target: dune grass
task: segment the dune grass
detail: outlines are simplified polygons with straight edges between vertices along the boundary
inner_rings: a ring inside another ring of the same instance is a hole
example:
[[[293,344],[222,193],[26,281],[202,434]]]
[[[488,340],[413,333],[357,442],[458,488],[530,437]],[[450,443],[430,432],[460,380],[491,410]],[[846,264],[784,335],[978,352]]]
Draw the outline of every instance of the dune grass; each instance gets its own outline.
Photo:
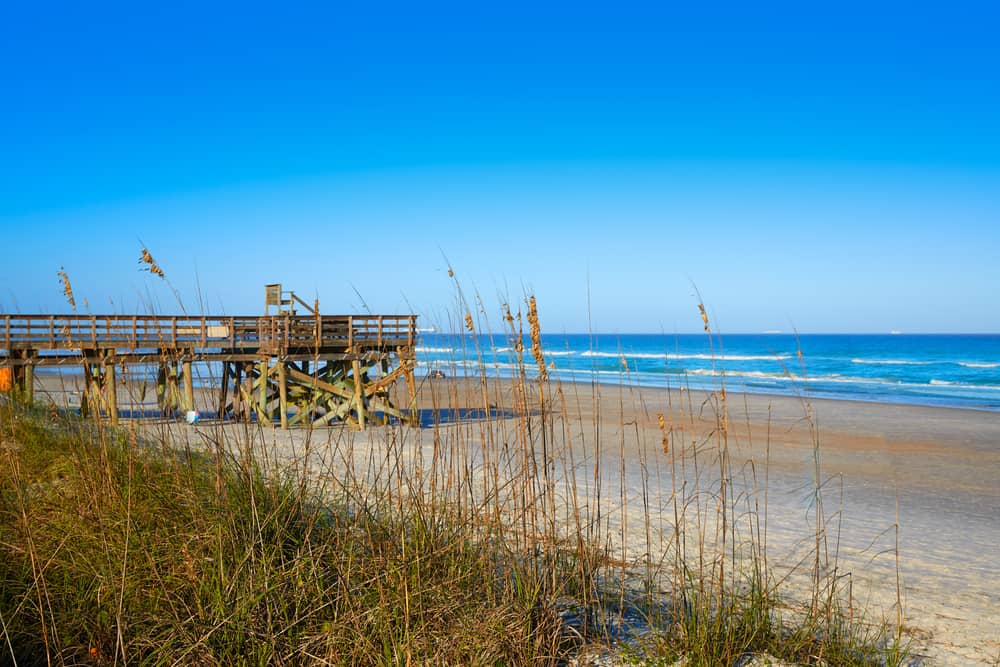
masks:
[[[0,401],[0,615],[4,661],[17,664],[564,665],[588,645],[615,646],[620,659],[640,664],[729,665],[752,652],[805,664],[899,665],[907,656],[895,624],[859,617],[829,549],[818,471],[812,558],[791,569],[809,582],[805,593],[785,594],[791,575],[774,576],[767,554],[766,461],[742,487],[728,453],[729,409],[724,389],[711,396],[717,425],[708,441],[688,442],[662,416],[678,406],[656,406],[663,441],[642,442],[643,461],[630,461],[622,444],[630,428],[620,415],[596,413],[588,422],[574,413],[574,404],[595,398],[548,379],[536,303],[529,298],[524,313],[501,309],[517,372],[498,380],[483,361],[467,373],[477,385],[479,419],[458,424],[436,423],[419,433],[398,423],[357,434],[336,427],[302,437],[320,443],[290,465],[267,455],[263,424],[210,428],[202,447],[178,446],[177,424],[158,430],[134,422],[116,430],[51,406]],[[452,382],[432,396],[435,410],[470,408]],[[482,322],[460,301],[470,346]],[[644,471],[655,466],[663,472],[654,480]]]

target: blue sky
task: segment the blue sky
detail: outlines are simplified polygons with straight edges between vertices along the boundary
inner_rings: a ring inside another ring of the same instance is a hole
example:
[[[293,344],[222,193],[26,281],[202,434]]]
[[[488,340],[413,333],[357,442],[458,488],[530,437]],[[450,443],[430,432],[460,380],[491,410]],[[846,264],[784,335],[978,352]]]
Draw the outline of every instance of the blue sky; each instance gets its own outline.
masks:
[[[264,283],[279,281],[310,300],[318,294],[323,312],[419,312],[427,322],[446,322],[456,300],[445,257],[469,294],[479,293],[495,317],[497,302],[535,292],[548,331],[698,331],[696,284],[722,331],[1000,332],[1000,11],[995,3],[842,3],[584,4],[519,5],[326,3],[311,5],[179,2],[147,10],[131,4],[29,3],[4,7],[0,21],[0,225],[7,251],[0,267],[0,308],[10,313],[67,311],[55,272],[65,266],[83,311],[179,310],[171,285],[190,312],[260,313]],[[166,270],[170,286],[138,269],[143,244]]]

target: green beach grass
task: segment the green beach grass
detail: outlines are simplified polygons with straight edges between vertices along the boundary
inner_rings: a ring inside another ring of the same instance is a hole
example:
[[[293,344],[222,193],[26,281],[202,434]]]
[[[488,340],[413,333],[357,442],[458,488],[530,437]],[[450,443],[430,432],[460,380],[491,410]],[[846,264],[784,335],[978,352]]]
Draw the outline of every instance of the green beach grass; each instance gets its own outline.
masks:
[[[3,659],[11,664],[400,665],[561,665],[603,645],[631,664],[731,665],[754,653],[803,664],[900,665],[907,659],[897,619],[861,618],[830,552],[818,483],[813,557],[791,569],[809,582],[807,593],[785,594],[790,575],[774,576],[766,551],[766,474],[751,496],[735,492],[727,442],[729,422],[725,391],[713,395],[718,424],[709,442],[685,442],[663,424],[663,440],[648,445],[676,481],[682,468],[705,466],[697,484],[645,489],[638,527],[607,518],[608,496],[626,496],[625,478],[636,462],[619,457],[620,488],[601,487],[603,456],[574,462],[572,428],[586,428],[595,447],[615,451],[614,434],[629,427],[613,414],[582,420],[559,384],[547,381],[537,310],[531,298],[525,311],[501,315],[517,341],[526,319],[534,346],[519,353],[521,372],[501,381],[480,368],[481,408],[476,419],[458,424],[435,420],[417,444],[410,427],[395,424],[356,434],[338,426],[320,433],[301,429],[306,451],[291,463],[269,455],[261,423],[206,426],[200,446],[183,445],[183,424],[129,422],[117,430],[47,404],[25,405],[8,396],[0,402],[0,611]],[[438,412],[469,407],[453,391],[432,406]],[[470,309],[462,307],[470,332],[477,326]],[[666,534],[665,541],[650,538],[653,528]]]

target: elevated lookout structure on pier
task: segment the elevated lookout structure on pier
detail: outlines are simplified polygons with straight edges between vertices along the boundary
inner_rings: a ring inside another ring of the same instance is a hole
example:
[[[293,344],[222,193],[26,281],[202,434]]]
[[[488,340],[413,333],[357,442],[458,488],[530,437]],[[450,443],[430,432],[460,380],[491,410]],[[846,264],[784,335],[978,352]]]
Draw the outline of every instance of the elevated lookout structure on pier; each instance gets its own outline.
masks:
[[[83,365],[84,385],[81,412],[96,415],[106,413],[114,424],[118,419],[116,370],[140,365],[156,369],[157,406],[165,413],[192,410],[195,404],[193,364],[204,361],[212,371],[203,379],[217,398],[218,418],[252,419],[285,427],[307,421],[319,426],[338,419],[362,429],[371,419],[409,419],[414,412],[416,315],[322,315],[289,292],[282,292],[280,284],[266,287],[266,311],[277,310],[275,314],[245,317],[130,315],[2,315],[0,321],[0,369],[13,389],[31,401],[34,391],[34,372],[37,367]],[[408,386],[409,406],[394,406],[388,389],[401,377]],[[295,304],[304,307],[308,314],[297,314]]]

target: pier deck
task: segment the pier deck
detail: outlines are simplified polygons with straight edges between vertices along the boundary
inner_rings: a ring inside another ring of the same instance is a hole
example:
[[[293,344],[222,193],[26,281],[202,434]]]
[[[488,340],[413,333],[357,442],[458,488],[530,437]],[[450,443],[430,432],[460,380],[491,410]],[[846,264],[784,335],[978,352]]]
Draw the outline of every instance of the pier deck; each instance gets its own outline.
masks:
[[[81,410],[97,415],[103,411],[116,423],[118,415],[115,385],[115,369],[137,364],[157,364],[157,402],[164,412],[193,410],[192,362],[221,363],[218,416],[277,421],[283,426],[307,420],[322,424],[337,418],[363,428],[368,415],[403,418],[408,415],[388,402],[388,386],[402,376],[409,386],[412,406],[416,335],[416,315],[299,315],[287,312],[274,315],[240,317],[133,315],[3,315],[0,324],[0,368],[8,369],[14,390],[32,400],[34,367],[83,364],[86,388]]]

